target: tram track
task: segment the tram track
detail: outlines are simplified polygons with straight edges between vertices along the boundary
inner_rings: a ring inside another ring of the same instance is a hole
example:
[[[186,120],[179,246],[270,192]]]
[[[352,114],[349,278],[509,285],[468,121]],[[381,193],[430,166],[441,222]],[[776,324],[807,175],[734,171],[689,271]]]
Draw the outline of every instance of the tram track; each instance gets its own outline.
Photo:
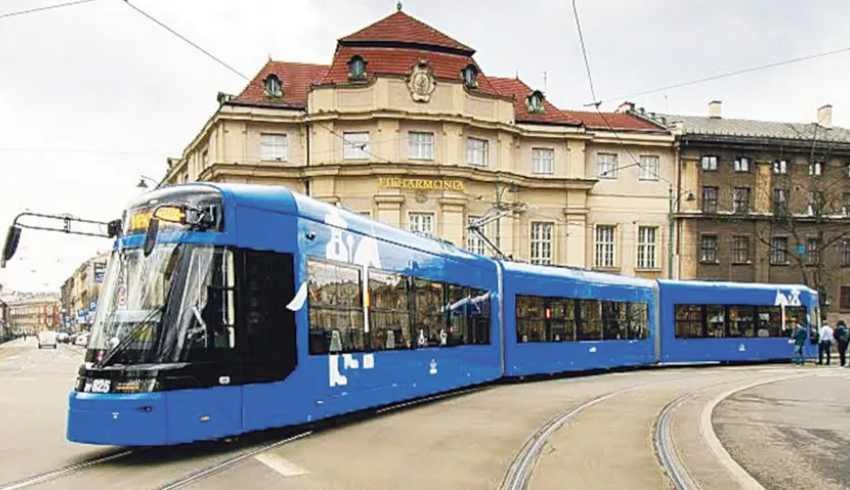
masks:
[[[128,449],[114,451],[108,454],[86,459],[77,463],[24,478],[13,482],[2,484],[0,490],[16,490],[30,487],[73,475],[97,465],[125,458],[138,452],[138,450]]]

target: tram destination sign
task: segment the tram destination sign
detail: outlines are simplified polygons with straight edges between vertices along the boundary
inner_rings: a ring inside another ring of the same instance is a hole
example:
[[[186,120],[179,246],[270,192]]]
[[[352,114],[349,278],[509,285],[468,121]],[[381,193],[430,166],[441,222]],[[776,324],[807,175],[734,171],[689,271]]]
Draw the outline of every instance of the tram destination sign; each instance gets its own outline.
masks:
[[[379,177],[379,186],[383,188],[393,188],[419,190],[447,190],[465,192],[465,187],[464,182],[459,180],[443,179],[402,178],[394,177]]]

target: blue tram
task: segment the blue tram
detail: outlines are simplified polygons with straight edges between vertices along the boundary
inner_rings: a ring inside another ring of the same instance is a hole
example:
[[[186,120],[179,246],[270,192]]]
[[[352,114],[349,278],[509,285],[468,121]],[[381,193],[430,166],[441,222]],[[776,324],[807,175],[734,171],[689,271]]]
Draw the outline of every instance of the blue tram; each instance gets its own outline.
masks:
[[[445,243],[408,233],[278,187],[192,183],[147,193],[124,212],[121,237],[115,242],[85,359],[69,399],[67,437],[74,442],[120,445],[165,445],[218,438],[256,430],[304,423],[508,377],[674,362],[766,360],[790,356],[785,330],[792,319],[817,324],[817,294],[802,287],[743,285],[718,287],[690,282],[650,281],[569,269],[503,262],[477,256]],[[767,307],[780,293],[791,302],[777,310]],[[723,309],[721,335],[716,310]]]

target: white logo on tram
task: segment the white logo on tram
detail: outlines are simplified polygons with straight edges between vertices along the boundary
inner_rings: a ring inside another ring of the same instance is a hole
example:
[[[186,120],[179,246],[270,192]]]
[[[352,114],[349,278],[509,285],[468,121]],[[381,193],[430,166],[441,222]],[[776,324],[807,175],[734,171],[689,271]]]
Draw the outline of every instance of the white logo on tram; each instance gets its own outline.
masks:
[[[324,220],[330,231],[330,238],[325,248],[325,258],[336,261],[350,263],[361,266],[365,270],[369,267],[381,268],[381,263],[377,241],[371,237],[362,237],[358,242],[355,235],[347,231],[349,225],[336,208],[331,208]],[[348,377],[343,372],[360,369],[368,370],[375,368],[375,359],[374,354],[363,354],[359,361],[353,354],[342,354],[342,369],[340,369],[339,354],[328,354],[329,378],[329,387],[344,386],[348,384]],[[307,287],[305,282],[300,287],[298,293],[288,306],[291,310],[295,311],[303,307],[307,297]],[[340,351],[341,343],[338,332],[333,332],[331,342],[331,351]],[[369,320],[367,311],[363,322],[368,332]]]

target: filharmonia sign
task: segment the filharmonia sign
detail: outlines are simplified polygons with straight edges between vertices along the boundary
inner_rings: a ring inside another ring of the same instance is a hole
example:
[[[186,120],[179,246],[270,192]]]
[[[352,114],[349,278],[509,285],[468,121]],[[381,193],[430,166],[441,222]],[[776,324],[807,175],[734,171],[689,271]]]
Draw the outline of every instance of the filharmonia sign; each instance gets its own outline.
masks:
[[[379,186],[383,188],[393,188],[419,190],[447,190],[465,192],[465,187],[464,182],[459,180],[434,179],[401,178],[391,177],[379,177]]]

